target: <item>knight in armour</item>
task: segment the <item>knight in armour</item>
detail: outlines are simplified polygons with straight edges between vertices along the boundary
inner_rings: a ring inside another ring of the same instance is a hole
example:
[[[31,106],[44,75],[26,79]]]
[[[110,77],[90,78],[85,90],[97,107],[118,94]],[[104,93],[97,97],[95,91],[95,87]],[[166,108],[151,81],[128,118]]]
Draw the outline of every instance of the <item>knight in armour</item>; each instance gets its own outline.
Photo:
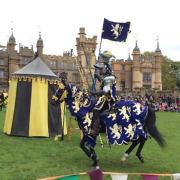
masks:
[[[110,60],[114,57],[111,52],[107,51],[104,51],[100,56],[99,62],[94,65],[95,69],[95,73],[94,77],[99,81],[100,85],[99,90],[94,92],[93,90],[91,93],[94,96],[96,96],[97,101],[93,110],[92,128],[91,129],[90,136],[94,137],[94,139],[99,134],[100,130],[104,131],[104,123],[100,120],[101,113],[108,112],[110,111],[113,105],[116,101],[117,100],[116,93],[116,78],[114,74],[113,73],[112,68],[110,62]]]

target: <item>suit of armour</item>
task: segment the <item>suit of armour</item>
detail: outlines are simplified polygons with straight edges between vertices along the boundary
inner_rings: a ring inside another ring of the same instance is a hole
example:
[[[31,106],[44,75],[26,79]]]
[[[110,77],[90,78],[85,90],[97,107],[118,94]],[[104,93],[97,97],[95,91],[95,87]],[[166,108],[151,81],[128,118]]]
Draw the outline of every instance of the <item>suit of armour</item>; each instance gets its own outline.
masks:
[[[102,80],[101,81],[100,91],[96,92],[95,94],[97,97],[97,102],[93,110],[93,118],[91,130],[90,134],[95,137],[98,135],[101,128],[101,125],[102,123],[100,119],[100,114],[104,112],[105,111],[109,111],[114,103],[116,102],[116,84],[115,77],[112,73],[110,66],[105,66],[106,70],[104,74],[103,74],[104,76]]]

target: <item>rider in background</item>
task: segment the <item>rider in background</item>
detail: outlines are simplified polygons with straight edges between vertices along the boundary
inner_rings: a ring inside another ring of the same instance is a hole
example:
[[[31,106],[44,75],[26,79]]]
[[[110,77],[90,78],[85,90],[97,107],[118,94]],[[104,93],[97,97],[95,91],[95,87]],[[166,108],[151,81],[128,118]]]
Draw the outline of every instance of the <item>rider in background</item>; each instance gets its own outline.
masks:
[[[4,107],[5,109],[7,105],[8,93],[3,90],[2,94],[1,92],[0,95],[0,110],[1,112]]]
[[[149,107],[150,108],[155,109],[155,101],[154,97],[150,94],[150,95],[146,93],[145,96],[145,105]]]

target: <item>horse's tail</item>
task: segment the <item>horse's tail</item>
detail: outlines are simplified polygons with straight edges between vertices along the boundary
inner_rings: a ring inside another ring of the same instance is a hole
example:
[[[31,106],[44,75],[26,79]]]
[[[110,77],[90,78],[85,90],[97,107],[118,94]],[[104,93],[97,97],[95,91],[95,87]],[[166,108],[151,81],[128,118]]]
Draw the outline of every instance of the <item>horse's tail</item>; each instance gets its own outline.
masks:
[[[166,143],[166,142],[163,136],[159,131],[156,126],[156,118],[155,111],[153,109],[149,108],[148,109],[148,114],[145,121],[145,125],[147,129],[147,130],[151,137],[153,137],[162,148],[165,147]]]

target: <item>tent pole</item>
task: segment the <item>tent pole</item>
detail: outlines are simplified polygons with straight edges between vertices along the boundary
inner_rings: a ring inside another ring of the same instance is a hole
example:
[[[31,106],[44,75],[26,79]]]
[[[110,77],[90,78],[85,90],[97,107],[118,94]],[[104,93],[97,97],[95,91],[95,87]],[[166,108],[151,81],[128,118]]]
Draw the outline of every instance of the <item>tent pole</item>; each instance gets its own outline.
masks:
[[[64,115],[63,120],[62,133],[61,140],[64,140],[64,129],[65,125],[66,111],[66,103],[64,101]]]

